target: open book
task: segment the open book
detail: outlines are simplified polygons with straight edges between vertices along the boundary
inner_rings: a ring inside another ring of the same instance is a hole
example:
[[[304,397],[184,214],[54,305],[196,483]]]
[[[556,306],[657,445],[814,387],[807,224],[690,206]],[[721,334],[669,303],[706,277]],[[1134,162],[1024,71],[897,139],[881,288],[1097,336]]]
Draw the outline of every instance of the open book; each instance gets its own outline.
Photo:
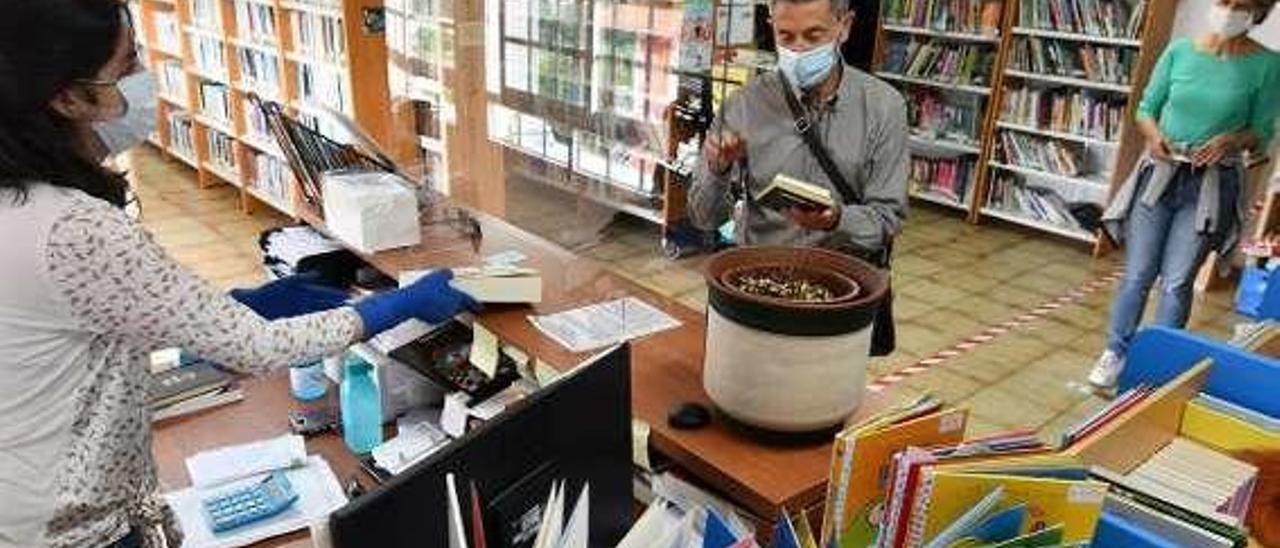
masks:
[[[835,208],[837,203],[829,189],[782,174],[778,174],[766,188],[755,195],[754,200],[762,206],[781,211],[793,208],[816,210],[831,209]]]

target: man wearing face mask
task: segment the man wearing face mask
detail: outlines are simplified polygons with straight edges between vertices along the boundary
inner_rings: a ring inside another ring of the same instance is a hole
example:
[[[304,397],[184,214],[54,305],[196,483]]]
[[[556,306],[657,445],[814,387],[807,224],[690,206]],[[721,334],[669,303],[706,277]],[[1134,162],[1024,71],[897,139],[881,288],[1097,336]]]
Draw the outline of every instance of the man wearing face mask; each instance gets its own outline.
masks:
[[[1107,346],[1088,378],[1091,383],[1102,388],[1112,387],[1123,368],[1128,345],[1142,317],[1151,288],[1159,277],[1160,297],[1154,321],[1158,325],[1180,328],[1186,325],[1191,311],[1194,278],[1211,249],[1227,257],[1237,242],[1246,208],[1242,151],[1265,151],[1275,136],[1280,109],[1280,56],[1248,37],[1248,32],[1271,13],[1276,0],[1217,0],[1207,14],[1208,33],[1200,38],[1175,40],[1166,48],[1152,73],[1137,112],[1137,125],[1147,142],[1147,154],[1137,164],[1128,182],[1118,191],[1103,218],[1110,236],[1126,245],[1126,272],[1112,307]]]
[[[907,120],[904,100],[894,88],[844,63],[839,54],[840,45],[848,38],[853,18],[847,0],[771,0],[772,25],[779,56],[779,70],[759,76],[727,98],[704,143],[702,160],[689,194],[691,216],[695,225],[710,231],[733,217],[740,244],[815,246],[853,254],[887,268],[892,239],[901,231],[907,208]],[[839,205],[833,209],[776,211],[759,206],[751,199],[781,173],[829,189]],[[874,336],[873,354],[886,354],[883,331]]]

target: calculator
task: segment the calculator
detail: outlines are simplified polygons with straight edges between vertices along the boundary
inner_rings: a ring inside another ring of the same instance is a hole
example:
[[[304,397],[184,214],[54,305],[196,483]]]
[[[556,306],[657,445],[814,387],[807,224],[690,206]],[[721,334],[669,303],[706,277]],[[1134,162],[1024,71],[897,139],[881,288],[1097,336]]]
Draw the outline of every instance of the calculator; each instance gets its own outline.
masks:
[[[213,532],[220,533],[269,518],[286,510],[296,502],[299,497],[283,472],[275,472],[256,484],[218,494],[203,500],[202,503]]]

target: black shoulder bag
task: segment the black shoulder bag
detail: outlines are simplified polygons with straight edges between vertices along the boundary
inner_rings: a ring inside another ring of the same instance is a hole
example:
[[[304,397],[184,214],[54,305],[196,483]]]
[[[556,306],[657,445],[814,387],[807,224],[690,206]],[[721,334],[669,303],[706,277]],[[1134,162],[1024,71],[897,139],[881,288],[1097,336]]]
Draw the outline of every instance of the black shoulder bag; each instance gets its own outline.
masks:
[[[833,160],[817,132],[817,128],[810,121],[785,75],[779,72],[783,87],[782,91],[794,119],[794,127],[830,181],[840,194],[845,205],[866,205],[861,189],[851,186]],[[896,347],[896,332],[892,309],[893,296],[891,287],[873,321],[870,356],[885,356],[891,354]],[[891,267],[892,239],[886,236],[884,248],[877,250],[853,249],[852,254],[888,272]],[[867,116],[866,98],[864,93],[861,103],[864,124]]]

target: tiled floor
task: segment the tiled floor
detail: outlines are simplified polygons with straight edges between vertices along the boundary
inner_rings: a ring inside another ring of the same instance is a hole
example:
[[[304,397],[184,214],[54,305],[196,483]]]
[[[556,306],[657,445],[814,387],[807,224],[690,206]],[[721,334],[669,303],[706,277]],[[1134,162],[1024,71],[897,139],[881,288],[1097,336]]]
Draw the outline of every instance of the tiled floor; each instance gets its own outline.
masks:
[[[1006,321],[1118,268],[1115,259],[1093,260],[1085,248],[1005,226],[970,226],[949,212],[917,205],[897,246],[894,274],[899,349],[893,356],[871,362],[870,379],[904,369],[997,323]],[[1103,344],[1111,288],[1106,288],[1031,324],[901,382],[894,390],[935,393],[948,401],[968,405],[972,411],[971,434],[1014,428],[1033,428],[1051,434],[1088,414],[1102,401],[1083,388],[1081,381]],[[191,171],[146,149],[133,155],[129,168],[142,203],[144,223],[177,259],[223,288],[257,284],[262,278],[255,238],[264,229],[289,222],[287,218],[264,211],[249,217],[239,210],[238,193],[229,187],[198,190]],[[509,189],[508,218],[514,223],[600,261],[619,274],[694,308],[705,308],[706,290],[701,277],[702,256],[672,262],[660,256],[658,227],[646,222],[616,215],[599,205],[532,183],[513,183]],[[1231,311],[1231,293],[1217,292],[1198,298],[1190,328],[1220,338],[1226,337],[1237,319]]]

